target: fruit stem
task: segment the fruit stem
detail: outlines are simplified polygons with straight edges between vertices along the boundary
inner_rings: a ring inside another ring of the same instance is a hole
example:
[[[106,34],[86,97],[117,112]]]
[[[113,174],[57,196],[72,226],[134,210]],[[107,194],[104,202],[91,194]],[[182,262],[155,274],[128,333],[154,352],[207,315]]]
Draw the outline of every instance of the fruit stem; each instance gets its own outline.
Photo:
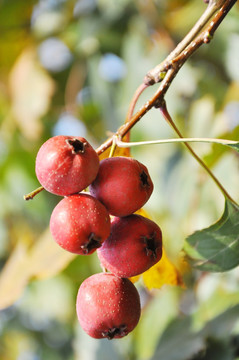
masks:
[[[218,187],[226,199],[230,200],[232,203],[236,204],[236,203],[231,197],[223,186],[211,171],[203,161],[194,151],[190,145],[186,142],[184,142],[185,145],[192,155],[197,161],[205,170],[212,179],[214,182]],[[183,136],[179,129],[178,129],[176,125],[169,114],[166,106],[166,102],[163,102],[159,109],[165,119],[170,125],[182,140]]]
[[[117,138],[116,143],[118,147],[122,147],[126,148],[135,146],[148,145],[161,144],[176,143],[193,142],[210,143],[214,143],[224,145],[239,145],[238,141],[229,140],[225,139],[207,138],[176,138],[168,139],[154,140],[138,142],[126,142],[122,141]]]
[[[139,85],[134,94],[132,99],[131,99],[127,114],[125,121],[125,123],[129,122],[133,116],[136,105],[138,100],[140,96],[143,92],[149,85],[144,83],[143,83]],[[128,131],[124,137],[124,139],[123,141],[129,142],[130,140],[130,131]]]
[[[117,146],[116,142],[116,138],[114,136],[112,142],[112,143],[109,155],[109,158],[113,157],[114,154]]]
[[[125,122],[128,122],[131,118],[133,115],[136,104],[140,96],[143,92],[149,85],[144,83],[142,83],[136,90],[130,103],[130,104],[126,118]]]
[[[37,194],[44,190],[44,188],[45,187],[41,186],[31,192],[23,196],[24,200],[29,201],[27,200],[32,200]]]

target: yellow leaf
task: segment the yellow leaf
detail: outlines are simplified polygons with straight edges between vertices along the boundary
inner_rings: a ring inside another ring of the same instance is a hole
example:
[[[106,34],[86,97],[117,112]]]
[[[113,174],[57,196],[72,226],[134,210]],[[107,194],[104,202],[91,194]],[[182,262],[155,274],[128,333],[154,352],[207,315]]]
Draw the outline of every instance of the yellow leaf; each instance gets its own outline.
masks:
[[[158,289],[167,284],[170,285],[174,285],[185,286],[182,279],[183,275],[190,271],[190,267],[185,258],[182,254],[179,254],[177,261],[177,268],[169,259],[166,254],[165,249],[163,249],[162,256],[161,260],[144,273],[140,275],[135,276],[129,279],[134,283],[138,281],[141,277],[145,285],[148,289],[156,288]],[[150,218],[149,214],[142,208],[135,213],[145,217]]]
[[[52,238],[48,228],[40,237],[34,245],[29,248],[29,246],[21,241],[17,243],[15,248],[0,273],[0,309],[6,308],[14,303],[22,294],[26,286],[33,277],[42,279],[53,276],[66,267],[77,255],[68,252],[59,247]]]
[[[135,283],[136,282],[140,279],[141,275],[136,275],[138,276],[134,276],[130,278],[131,282]]]
[[[149,219],[151,219],[149,215],[144,209],[145,208],[142,208],[138,210],[134,213],[140,215]]]
[[[23,243],[18,243],[1,271],[0,278],[0,310],[5,308],[11,305],[19,298],[28,282],[29,274],[27,266],[25,262],[25,257],[27,253],[27,245]]]
[[[191,266],[187,260],[187,259],[184,252],[183,251],[179,254],[177,267],[180,274],[181,274],[181,278],[189,275],[190,274],[192,269]]]
[[[126,148],[116,147],[116,148],[113,155],[114,157],[117,156],[121,156],[130,157],[130,148]],[[111,149],[111,147],[109,148],[103,153],[99,156],[100,160],[104,159],[108,157],[109,157]]]
[[[142,274],[143,279],[145,286],[149,289],[156,288],[160,288],[164,285],[182,285],[181,277],[180,277],[177,269],[176,268],[170,261],[166,255],[166,254],[163,248],[163,254],[161,260],[148,270]]]
[[[47,278],[55,275],[65,268],[77,255],[64,250],[54,241],[48,228],[41,236],[36,243],[30,250],[28,254],[28,265],[30,272],[31,277],[35,277],[40,279]]]
[[[13,67],[9,77],[9,85],[12,102],[12,110],[19,127],[24,135],[25,136],[31,139],[36,139],[43,128],[39,118],[44,115],[48,109],[55,87],[54,82],[46,72],[38,65],[37,61],[36,50],[33,48],[27,48],[17,59]]]

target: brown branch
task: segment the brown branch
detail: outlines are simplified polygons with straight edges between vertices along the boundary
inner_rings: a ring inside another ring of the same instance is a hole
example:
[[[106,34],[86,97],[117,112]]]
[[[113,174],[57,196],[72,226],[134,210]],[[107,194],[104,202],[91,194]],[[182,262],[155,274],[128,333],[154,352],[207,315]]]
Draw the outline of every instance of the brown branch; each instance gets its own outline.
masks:
[[[223,6],[222,6],[218,12],[210,22],[210,23],[206,29],[188,46],[186,48],[178,57],[174,58],[168,66],[175,66],[175,64],[178,64],[178,66],[182,66],[183,62],[184,64],[188,58],[201,46],[210,42],[216,30],[225,17],[237,0],[227,0]]]
[[[111,146],[113,141],[114,136],[121,138],[126,135],[137,122],[152,108],[156,106],[160,106],[160,101],[162,100],[163,101],[164,96],[167,90],[176,74],[176,72],[174,69],[170,69],[167,73],[159,88],[150,100],[146,102],[134,116],[127,122],[120,127],[114,135],[107,140],[96,150],[99,156],[101,154]]]
[[[209,43],[218,27],[237,0],[210,0],[207,8],[193,28],[163,62],[147,73],[144,82],[139,88],[138,93],[134,96],[129,108],[127,119],[126,123],[119,128],[115,134],[114,134],[101,145],[100,145],[96,151],[98,155],[102,154],[105,151],[112,145],[115,136],[122,139],[141,118],[153,107],[160,108],[164,102],[164,97],[174,78],[187,59],[204,43]],[[161,82],[160,86],[151,99],[142,106],[137,113],[128,119],[128,118],[132,113],[140,94],[148,85],[152,85],[158,82]],[[43,186],[24,196],[25,200],[33,199],[38,193],[44,190]],[[200,32],[209,21],[210,22],[207,28],[199,34]],[[215,15],[211,21],[210,20],[215,13]]]
[[[152,85],[161,81],[162,75],[166,71],[170,68],[177,62],[181,65],[204,43],[209,43],[218,27],[237,0],[215,0],[210,2],[206,10],[192,29],[163,62],[152,69],[147,73],[144,79],[144,84]],[[199,33],[206,25],[208,22],[209,24],[205,30],[200,34]],[[213,17],[214,13],[216,15]]]
[[[119,128],[117,132],[113,136],[108,139],[96,150],[99,156],[101,154],[111,146],[115,135],[121,138],[126,135],[137,122],[153,107],[160,107],[164,99],[166,93],[174,78],[182,66],[186,61],[202,44],[210,42],[216,30],[237,0],[214,0],[209,3],[206,13],[210,10],[210,14],[214,15],[211,21],[209,17],[204,15],[200,18],[203,25],[209,22],[209,24],[188,46],[189,38],[192,39],[199,30],[199,25],[197,21],[196,28],[192,31],[190,36],[186,35],[184,39],[173,52],[168,56],[164,62],[158,65],[146,75],[145,82],[146,85],[151,85],[157,82],[161,82],[158,89],[150,100],[145,103],[135,115]],[[178,49],[176,52],[177,48],[183,50],[180,54]],[[215,9],[217,10],[215,15]]]
[[[148,72],[145,77],[144,83],[152,85],[161,81],[161,74],[168,70],[169,67],[172,60],[182,53],[185,48],[191,43],[204,27],[212,17],[216,11],[221,7],[216,1],[210,1],[210,2],[207,8],[193,27],[189,32],[183,39],[176,47],[167,57],[163,62],[159,64]]]

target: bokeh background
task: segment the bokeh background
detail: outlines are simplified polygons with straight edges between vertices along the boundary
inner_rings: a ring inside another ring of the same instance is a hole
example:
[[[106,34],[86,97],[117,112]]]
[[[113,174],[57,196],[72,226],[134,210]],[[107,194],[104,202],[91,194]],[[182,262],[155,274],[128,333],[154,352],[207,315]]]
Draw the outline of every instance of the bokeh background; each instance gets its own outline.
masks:
[[[166,285],[158,289],[148,289],[140,278],[136,285],[140,292],[143,309],[140,322],[135,330],[122,340],[95,340],[83,333],[76,318],[75,301],[77,291],[82,281],[93,273],[101,271],[97,256],[83,257],[67,254],[54,243],[48,229],[50,214],[60,198],[43,191],[33,201],[24,202],[23,196],[39,186],[34,168],[36,154],[42,143],[51,136],[63,134],[84,136],[96,148],[124,122],[132,96],[148,71],[163,60],[190,29],[207,6],[202,0],[37,0],[20,1],[14,0],[0,0],[0,270],[0,360],[109,360],[151,360],[155,359],[172,360],[228,360],[239,359],[239,307],[233,307],[239,303],[239,268],[223,273],[203,273],[190,269],[184,285]],[[218,29],[212,42],[199,49],[180,71],[166,95],[169,112],[185,137],[217,137],[239,140],[239,8],[237,3]],[[171,263],[180,268],[179,259],[185,238],[194,231],[208,226],[217,220],[223,212],[224,200],[219,190],[181,144],[132,147],[131,154],[147,166],[155,185],[154,193],[145,207],[149,216],[161,226],[164,237],[164,248]],[[205,161],[235,200],[239,201],[239,162],[238,153],[220,145],[194,144],[193,148]],[[153,109],[131,130],[131,141],[139,141],[176,137],[157,110]],[[144,104],[156,90],[157,85],[144,92],[137,106]]]

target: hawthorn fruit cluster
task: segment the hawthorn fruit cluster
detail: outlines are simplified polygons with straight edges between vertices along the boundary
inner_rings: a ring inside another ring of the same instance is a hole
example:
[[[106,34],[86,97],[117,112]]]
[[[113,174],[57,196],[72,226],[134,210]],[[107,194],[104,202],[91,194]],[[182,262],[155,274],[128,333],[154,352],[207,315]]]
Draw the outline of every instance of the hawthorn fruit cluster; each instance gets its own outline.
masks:
[[[141,313],[139,293],[129,278],[141,274],[160,260],[162,255],[162,233],[160,227],[153,221],[135,213],[147,202],[153,191],[153,183],[146,167],[136,159],[118,156],[104,159],[100,161],[98,155],[88,141],[82,137],[64,136],[56,136],[47,140],[39,149],[36,159],[36,174],[39,181],[46,190],[52,193],[63,197],[53,210],[50,220],[50,230],[54,239],[61,247],[67,251],[81,255],[89,255],[96,251],[102,267],[108,271],[92,275],[84,281],[79,288],[76,303],[76,310],[79,322],[86,333],[95,338],[121,338],[133,330],[138,323]],[[84,192],[89,187],[89,193]]]

